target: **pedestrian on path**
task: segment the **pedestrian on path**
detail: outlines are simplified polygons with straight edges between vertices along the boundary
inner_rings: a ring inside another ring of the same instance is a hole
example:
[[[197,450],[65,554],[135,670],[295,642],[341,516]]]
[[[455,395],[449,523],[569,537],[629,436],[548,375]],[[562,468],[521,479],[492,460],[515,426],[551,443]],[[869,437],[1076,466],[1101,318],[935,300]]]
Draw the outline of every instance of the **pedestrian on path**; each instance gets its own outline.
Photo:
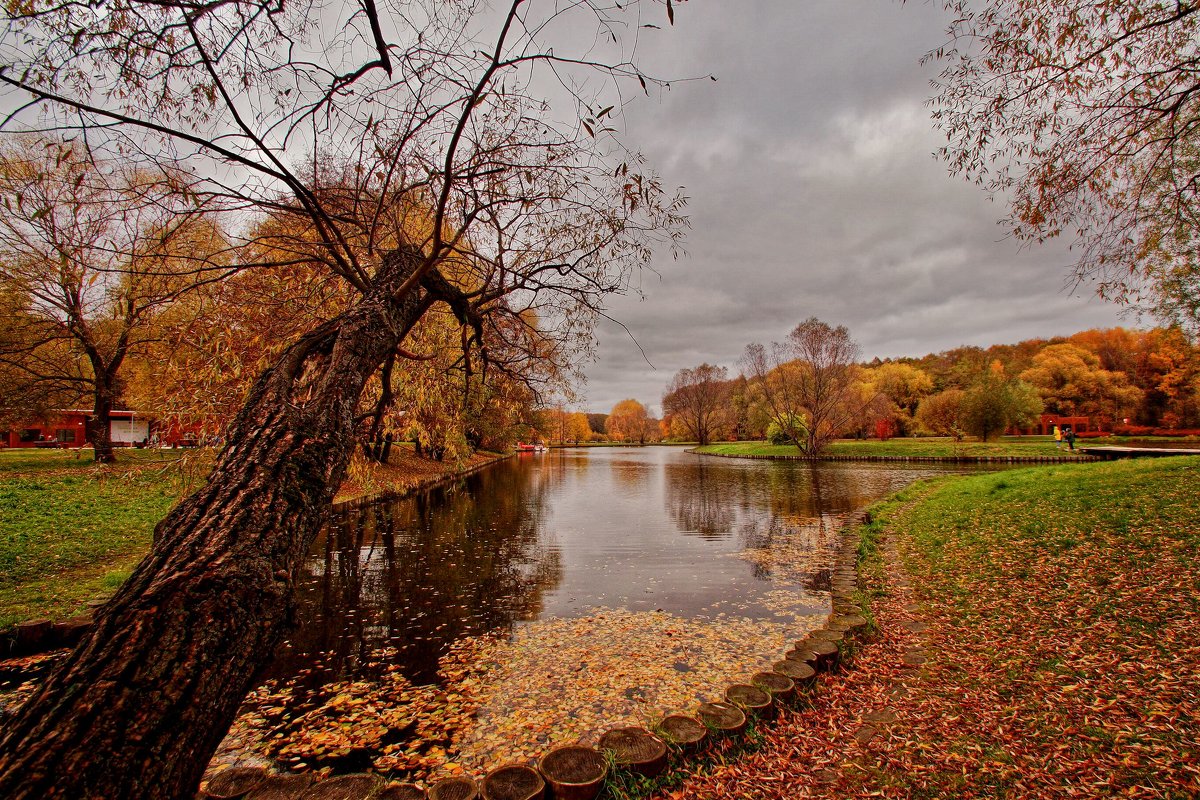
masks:
[[[1053,428],[1053,432],[1054,438],[1056,442],[1056,449],[1061,449],[1063,442],[1063,431],[1056,424]]]

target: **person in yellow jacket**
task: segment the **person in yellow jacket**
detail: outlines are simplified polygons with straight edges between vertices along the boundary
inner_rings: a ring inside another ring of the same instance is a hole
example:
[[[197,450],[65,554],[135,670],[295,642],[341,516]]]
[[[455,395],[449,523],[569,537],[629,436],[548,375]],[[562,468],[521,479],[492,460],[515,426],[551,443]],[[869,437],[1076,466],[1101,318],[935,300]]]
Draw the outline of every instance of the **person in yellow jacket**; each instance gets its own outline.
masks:
[[[1056,442],[1056,449],[1061,449],[1063,441],[1063,433],[1059,426],[1055,425],[1053,428],[1053,432],[1054,438]]]

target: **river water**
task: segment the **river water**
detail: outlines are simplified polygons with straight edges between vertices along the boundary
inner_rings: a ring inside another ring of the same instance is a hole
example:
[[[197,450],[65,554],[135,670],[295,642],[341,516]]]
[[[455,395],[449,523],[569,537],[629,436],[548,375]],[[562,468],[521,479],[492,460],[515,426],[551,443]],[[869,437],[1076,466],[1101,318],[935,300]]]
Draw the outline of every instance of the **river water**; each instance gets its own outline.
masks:
[[[917,479],[945,470],[871,463],[768,462],[699,456],[674,447],[564,449],[515,457],[451,485],[341,513],[314,544],[300,588],[297,626],[249,700],[222,753],[227,763],[252,750],[284,769],[368,769],[424,780],[465,770],[477,775],[503,761],[529,761],[556,743],[593,740],[609,726],[652,723],[669,711],[688,711],[781,658],[790,643],[821,624],[829,612],[829,573],[843,523],[866,506]]]
[[[784,618],[769,600],[782,591],[794,593],[810,613],[828,612],[828,563],[820,561],[842,516],[859,510],[916,479],[940,470],[864,463],[765,462],[699,456],[674,447],[581,448],[520,455],[459,482],[401,500],[386,501],[341,513],[315,543],[300,590],[300,627],[269,673],[276,677],[292,674],[319,654],[338,674],[353,674],[361,657],[389,644],[399,650],[395,661],[414,682],[435,681],[438,661],[457,639],[486,633],[507,633],[536,619],[581,617],[601,608],[664,612],[691,619],[735,612],[751,618]],[[776,569],[773,554],[806,561]]]

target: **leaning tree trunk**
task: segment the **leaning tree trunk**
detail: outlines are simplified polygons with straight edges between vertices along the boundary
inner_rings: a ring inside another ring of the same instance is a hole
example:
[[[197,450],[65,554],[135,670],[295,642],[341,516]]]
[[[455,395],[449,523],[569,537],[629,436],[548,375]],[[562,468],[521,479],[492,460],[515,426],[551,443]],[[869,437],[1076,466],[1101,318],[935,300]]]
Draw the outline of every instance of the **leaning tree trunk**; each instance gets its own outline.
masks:
[[[0,798],[180,798],[193,796],[206,765],[232,721],[255,676],[282,640],[293,605],[293,588],[304,557],[345,474],[354,443],[354,410],[365,382],[424,312],[426,300],[416,291],[396,300],[395,289],[420,264],[418,255],[407,251],[385,258],[371,292],[349,310],[293,345],[258,379],[234,424],[208,484],[173,510],[156,528],[154,549],[100,614],[87,637],[21,710],[0,739]]]

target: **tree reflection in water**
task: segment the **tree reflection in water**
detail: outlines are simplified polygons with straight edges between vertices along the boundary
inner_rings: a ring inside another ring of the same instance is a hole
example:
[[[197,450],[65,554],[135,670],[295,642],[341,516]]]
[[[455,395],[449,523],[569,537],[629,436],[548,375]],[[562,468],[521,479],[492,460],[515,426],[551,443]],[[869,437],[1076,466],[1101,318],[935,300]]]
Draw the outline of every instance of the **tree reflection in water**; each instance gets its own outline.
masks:
[[[691,461],[665,464],[667,511],[683,534],[715,539],[736,535],[739,545],[751,554],[774,553],[776,557],[750,558],[755,578],[771,581],[782,561],[789,560],[801,569],[789,570],[788,578],[797,578],[809,592],[829,590],[830,570],[825,567],[813,569],[814,558],[832,547],[845,516],[908,484],[915,476],[912,470],[861,464],[747,461],[697,456]]]
[[[749,461],[709,458],[658,448],[616,452],[552,453],[509,460],[457,483],[398,501],[383,502],[340,514],[316,542],[298,590],[297,628],[263,678],[300,676],[306,684],[367,676],[382,663],[378,655],[384,649],[399,651],[385,659],[416,684],[436,683],[438,662],[457,641],[484,634],[509,634],[517,624],[546,616],[573,615],[594,607],[666,608],[674,614],[707,613],[712,603],[738,600],[745,614],[759,607],[763,593],[795,586],[814,594],[828,590],[827,557],[843,517],[919,477],[913,470],[854,465]],[[723,556],[740,554],[750,566],[749,574],[729,567]]]
[[[687,535],[697,535],[705,539],[723,538],[731,533],[737,520],[736,488],[722,482],[728,475],[729,469],[699,457],[695,463],[669,463],[665,465],[667,506],[680,531]]]
[[[510,631],[516,622],[537,617],[543,593],[561,582],[562,568],[559,550],[542,544],[539,535],[549,482],[544,474],[504,463],[456,483],[400,500],[380,503],[340,513],[317,540],[297,593],[297,627],[264,678],[293,676],[310,667],[311,683],[364,675],[378,659],[372,655],[389,646],[398,652],[387,661],[400,665],[403,675],[417,684],[436,682],[438,662],[453,642],[467,636]]]

